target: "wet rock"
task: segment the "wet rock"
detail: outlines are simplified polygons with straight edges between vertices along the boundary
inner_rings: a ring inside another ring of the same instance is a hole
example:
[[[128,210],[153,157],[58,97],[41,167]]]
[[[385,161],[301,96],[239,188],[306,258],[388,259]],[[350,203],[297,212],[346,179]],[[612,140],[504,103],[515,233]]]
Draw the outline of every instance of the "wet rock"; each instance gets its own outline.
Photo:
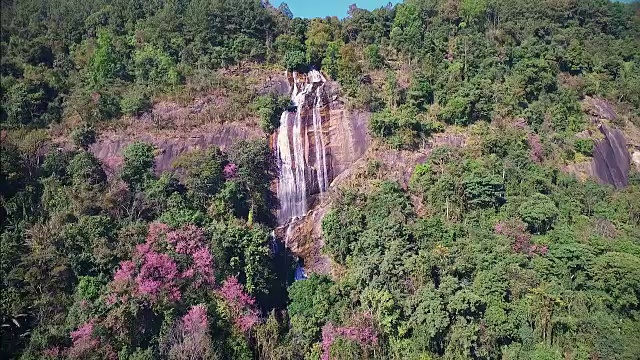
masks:
[[[287,74],[293,90],[292,101],[296,105],[295,112],[282,115],[280,128],[270,139],[279,162],[280,170],[278,195],[281,204],[278,216],[281,224],[287,223],[292,217],[301,216],[308,210],[309,199],[315,195],[327,190],[328,184],[337,176],[343,172],[362,156],[369,147],[370,141],[368,130],[369,113],[364,111],[352,111],[345,108],[344,103],[338,100],[339,87],[335,82],[329,81],[318,71],[313,71],[307,74]]]

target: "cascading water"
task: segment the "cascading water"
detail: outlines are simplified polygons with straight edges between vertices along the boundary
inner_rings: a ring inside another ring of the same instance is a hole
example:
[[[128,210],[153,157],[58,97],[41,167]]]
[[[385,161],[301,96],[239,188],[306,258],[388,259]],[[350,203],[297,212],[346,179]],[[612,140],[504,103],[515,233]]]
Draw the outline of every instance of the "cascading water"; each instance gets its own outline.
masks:
[[[278,195],[280,206],[278,219],[281,224],[285,224],[291,220],[305,215],[308,209],[307,198],[311,189],[307,186],[308,177],[313,178],[311,173],[315,170],[319,193],[325,192],[329,184],[327,161],[325,151],[326,144],[322,128],[322,120],[320,108],[323,104],[321,97],[325,79],[319,71],[314,70],[305,76],[293,72],[293,90],[291,99],[296,108],[295,114],[286,110],[281,116],[277,137],[275,153],[279,160]],[[308,157],[310,138],[310,133],[313,134],[315,161],[313,169]],[[306,124],[309,112],[311,116],[311,124]],[[299,77],[304,80],[299,83]]]

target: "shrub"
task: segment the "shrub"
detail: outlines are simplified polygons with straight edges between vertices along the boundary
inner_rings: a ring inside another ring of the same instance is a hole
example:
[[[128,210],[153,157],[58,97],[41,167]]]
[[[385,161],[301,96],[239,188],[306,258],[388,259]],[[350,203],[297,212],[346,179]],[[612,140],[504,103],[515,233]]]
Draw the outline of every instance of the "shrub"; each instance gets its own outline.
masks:
[[[308,66],[305,53],[299,50],[290,50],[285,54],[284,59],[284,65],[287,71],[304,71]]]
[[[88,149],[89,146],[96,142],[96,133],[94,128],[91,125],[85,124],[71,132],[71,136],[73,141],[75,145],[83,149]]]
[[[593,154],[594,147],[594,143],[592,139],[577,139],[574,145],[575,150],[580,153],[586,156],[592,156]]]
[[[138,115],[145,112],[150,109],[152,104],[149,96],[145,92],[138,89],[134,89],[124,94],[120,102],[120,107],[122,112],[127,115],[133,116]]]

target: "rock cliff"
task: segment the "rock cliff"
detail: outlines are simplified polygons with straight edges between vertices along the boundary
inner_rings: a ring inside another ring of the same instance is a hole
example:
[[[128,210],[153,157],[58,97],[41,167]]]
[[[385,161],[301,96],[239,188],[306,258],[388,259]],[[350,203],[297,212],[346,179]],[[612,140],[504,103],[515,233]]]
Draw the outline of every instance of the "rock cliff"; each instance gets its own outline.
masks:
[[[311,203],[316,195],[327,191],[332,180],[347,169],[362,156],[369,146],[370,140],[367,129],[369,114],[365,112],[348,111],[340,100],[335,87],[319,71],[312,71],[307,74],[294,73],[287,75],[291,88],[291,98],[293,106],[282,114],[278,131],[270,138],[278,163],[279,172],[277,190],[280,206],[278,217],[280,223],[285,224],[294,219],[304,216],[310,208]]]
[[[627,187],[631,160],[631,155],[628,149],[632,144],[628,143],[624,133],[619,129],[606,124],[616,122],[619,116],[616,112],[612,104],[605,100],[593,97],[586,97],[583,103],[583,108],[593,123],[597,125],[604,138],[595,141],[593,157],[589,164],[582,165],[582,169],[590,176],[596,179],[601,183],[612,185],[618,188]],[[635,127],[630,122],[627,127]]]

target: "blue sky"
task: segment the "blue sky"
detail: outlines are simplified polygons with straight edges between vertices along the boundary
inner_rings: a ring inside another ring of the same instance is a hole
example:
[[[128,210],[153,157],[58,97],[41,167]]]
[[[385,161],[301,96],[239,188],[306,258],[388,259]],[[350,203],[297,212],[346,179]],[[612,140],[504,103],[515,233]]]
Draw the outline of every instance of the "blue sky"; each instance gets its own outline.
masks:
[[[361,8],[369,9],[370,10],[384,6],[389,2],[389,0],[284,0],[289,6],[295,17],[302,17],[311,18],[315,17],[336,16],[342,18],[346,16],[349,5],[355,3]],[[278,0],[271,0],[271,5],[278,6],[284,1]],[[394,4],[400,1],[391,1]]]
[[[372,10],[386,5],[390,0],[284,0],[289,6],[295,17],[302,17],[311,18],[315,17],[336,16],[341,18],[345,17],[350,4],[356,3],[361,8]],[[277,7],[284,1],[281,0],[271,0],[271,4]],[[392,0],[393,4],[400,2],[399,0]],[[617,0],[624,2],[630,2],[633,0]]]

